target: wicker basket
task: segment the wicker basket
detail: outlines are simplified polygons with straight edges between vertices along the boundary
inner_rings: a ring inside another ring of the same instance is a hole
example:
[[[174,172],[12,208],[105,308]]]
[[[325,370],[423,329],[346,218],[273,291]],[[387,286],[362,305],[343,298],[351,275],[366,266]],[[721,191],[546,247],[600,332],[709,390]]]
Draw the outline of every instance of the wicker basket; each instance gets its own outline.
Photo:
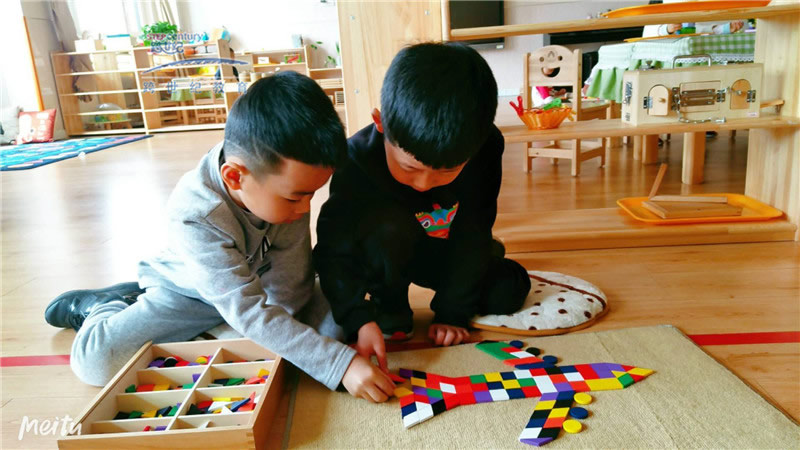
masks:
[[[559,127],[562,122],[569,117],[572,121],[572,109],[569,107],[560,107],[546,110],[536,109],[531,109],[526,111],[521,115],[519,115],[520,118],[530,130],[550,129]]]

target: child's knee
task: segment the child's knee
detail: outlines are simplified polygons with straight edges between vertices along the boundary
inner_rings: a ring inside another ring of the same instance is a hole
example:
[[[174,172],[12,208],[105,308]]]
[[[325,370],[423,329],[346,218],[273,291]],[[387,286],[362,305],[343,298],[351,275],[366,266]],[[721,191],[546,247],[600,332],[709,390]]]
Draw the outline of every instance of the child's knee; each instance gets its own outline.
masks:
[[[81,329],[74,340],[70,358],[70,366],[74,374],[83,382],[90,385],[99,386],[103,386],[107,384],[116,373],[119,367],[115,367],[114,349],[112,345],[103,345],[93,341],[91,336],[90,329]]]
[[[483,314],[510,314],[520,310],[531,288],[531,281],[525,268],[515,261],[503,258],[497,258],[491,263],[486,279]]]

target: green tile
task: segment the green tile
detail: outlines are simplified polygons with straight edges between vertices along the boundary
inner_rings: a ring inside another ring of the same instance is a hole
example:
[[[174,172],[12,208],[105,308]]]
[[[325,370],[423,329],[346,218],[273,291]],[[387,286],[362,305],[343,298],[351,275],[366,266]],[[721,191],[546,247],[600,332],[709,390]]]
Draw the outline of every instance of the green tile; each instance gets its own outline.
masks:
[[[635,382],[632,377],[628,374],[627,373],[618,377],[618,379],[622,385],[623,387],[627,387],[631,385]]]
[[[474,384],[481,383],[486,383],[486,379],[484,374],[481,374],[477,375],[472,375],[468,378],[470,378],[470,382]]]
[[[442,391],[434,389],[428,388],[427,389],[427,393],[429,397],[443,398],[443,396]]]
[[[517,380],[522,387],[531,387],[536,386],[534,379],[530,378],[520,378],[522,379],[517,379]]]

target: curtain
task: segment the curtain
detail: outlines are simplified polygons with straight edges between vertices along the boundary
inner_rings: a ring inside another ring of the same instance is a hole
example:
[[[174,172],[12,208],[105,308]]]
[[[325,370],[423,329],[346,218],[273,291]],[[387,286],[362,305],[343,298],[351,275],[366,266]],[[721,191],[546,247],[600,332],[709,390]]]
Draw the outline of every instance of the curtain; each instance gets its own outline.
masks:
[[[123,0],[123,5],[128,32],[133,36],[140,36],[142,26],[158,22],[165,21],[178,26],[178,31],[184,31],[177,13],[178,10],[176,0]]]

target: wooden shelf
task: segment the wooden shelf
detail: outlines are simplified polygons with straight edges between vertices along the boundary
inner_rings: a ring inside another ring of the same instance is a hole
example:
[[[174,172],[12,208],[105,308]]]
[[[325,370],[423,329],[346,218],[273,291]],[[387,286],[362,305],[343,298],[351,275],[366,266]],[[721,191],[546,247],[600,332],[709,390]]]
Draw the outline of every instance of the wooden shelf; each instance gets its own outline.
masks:
[[[565,121],[558,128],[543,130],[530,130],[523,125],[507,127],[499,127],[507,143],[515,143],[535,141],[561,140],[646,135],[653,135],[665,133],[673,133],[738,130],[744,129],[787,128],[800,128],[800,118],[778,116],[774,115],[763,115],[759,118],[733,119],[723,123],[708,122],[704,123],[688,123],[672,122],[634,126],[623,123],[620,119],[581,121],[577,122]]]
[[[130,48],[128,49],[104,50],[97,50],[85,52],[67,52],[53,53],[53,56],[61,56],[84,55],[98,54],[121,53],[129,53],[138,48]]]
[[[147,131],[150,133],[159,132],[187,131],[206,130],[224,129],[225,125],[224,123],[212,123],[208,124],[180,125],[171,126],[167,126],[156,128],[151,128]]]
[[[118,73],[135,73],[142,70],[147,70],[145,69],[139,69],[134,68],[130,69],[126,69],[106,70],[95,71],[81,72],[74,72],[58,74],[55,76],[62,77],[70,76],[87,75],[103,74]]]
[[[760,222],[672,225],[649,225],[634,220],[618,208],[603,208],[529,213],[499,213],[492,233],[500,238],[509,253],[589,249],[638,247],[772,241],[793,241],[797,227],[784,218],[775,220]]]
[[[86,131],[80,134],[82,135],[104,135],[127,134],[145,134],[146,130],[142,127],[132,128],[106,130],[92,131]]]
[[[243,54],[254,54],[259,55],[274,54],[281,53],[279,54],[292,53],[300,53],[306,51],[302,46],[298,48],[281,49],[273,50],[249,50],[243,51]]]
[[[771,17],[800,12],[800,3],[753,8],[739,8],[726,10],[656,14],[616,18],[612,19],[606,18],[515,25],[454,29],[450,30],[450,39],[454,41],[493,38],[525,35],[619,28],[670,23],[699,22]]]
[[[99,111],[94,111],[77,113],[65,114],[71,116],[88,116],[103,115],[127,113],[141,113],[144,111],[141,109],[127,109],[123,110],[119,110]]]
[[[255,64],[254,63],[253,68],[261,68],[282,67],[289,67],[302,66],[306,66],[306,63],[270,63],[268,64]]]
[[[148,109],[142,110],[146,113],[153,112],[183,111],[184,110],[198,110],[216,108],[225,108],[224,102],[218,104],[200,105],[186,106],[164,107],[158,108]]]
[[[76,96],[93,95],[116,94],[137,93],[140,91],[137,89],[125,89],[121,90],[114,90],[100,91],[84,92],[74,93],[58,94],[64,97]]]

